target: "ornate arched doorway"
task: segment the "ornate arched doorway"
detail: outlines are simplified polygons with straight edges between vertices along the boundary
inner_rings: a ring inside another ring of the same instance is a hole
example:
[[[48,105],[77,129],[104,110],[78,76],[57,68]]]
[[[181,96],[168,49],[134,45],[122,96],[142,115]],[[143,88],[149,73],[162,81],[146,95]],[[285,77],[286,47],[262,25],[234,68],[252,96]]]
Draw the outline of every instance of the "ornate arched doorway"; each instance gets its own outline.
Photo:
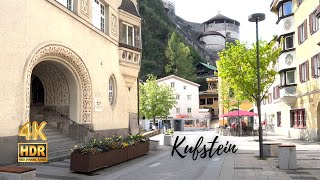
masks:
[[[33,114],[48,108],[58,112],[68,117],[72,120],[78,123],[91,123],[91,108],[92,102],[91,87],[91,80],[87,69],[78,55],[67,47],[59,44],[50,44],[41,47],[34,51],[35,52],[31,57],[27,65],[25,80],[26,84],[26,111],[25,118],[27,121],[31,120]]]

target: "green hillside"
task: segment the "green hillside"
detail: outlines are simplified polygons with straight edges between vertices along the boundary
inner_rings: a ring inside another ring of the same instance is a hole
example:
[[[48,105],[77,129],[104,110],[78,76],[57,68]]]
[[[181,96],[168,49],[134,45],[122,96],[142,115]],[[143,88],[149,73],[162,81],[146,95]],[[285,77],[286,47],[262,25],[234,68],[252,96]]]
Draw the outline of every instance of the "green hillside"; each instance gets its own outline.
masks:
[[[168,40],[173,32],[175,31],[175,24],[166,16],[164,8],[161,0],[139,0],[139,10],[142,17],[142,62],[140,75],[140,79],[146,80],[147,74],[152,74],[160,78],[166,76],[165,67],[168,63],[168,59],[166,58],[165,51],[168,45]],[[193,61],[194,66],[199,62],[204,62],[194,49],[195,48],[189,47]],[[184,39],[181,36],[180,39]]]

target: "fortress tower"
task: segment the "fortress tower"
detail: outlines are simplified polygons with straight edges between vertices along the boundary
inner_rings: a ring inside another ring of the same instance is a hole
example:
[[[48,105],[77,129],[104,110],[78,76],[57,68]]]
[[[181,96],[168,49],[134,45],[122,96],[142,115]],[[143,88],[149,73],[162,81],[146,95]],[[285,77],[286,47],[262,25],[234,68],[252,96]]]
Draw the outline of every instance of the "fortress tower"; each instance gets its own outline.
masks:
[[[164,5],[164,7],[168,17],[172,20],[175,21],[175,3],[169,0],[162,0],[162,1]]]
[[[211,53],[222,51],[226,46],[226,42],[234,42],[239,39],[239,29],[240,23],[237,21],[229,18],[219,13],[217,15],[212,18],[208,20],[202,24],[203,28],[203,32],[199,37],[198,39],[200,42],[208,52],[213,52]]]

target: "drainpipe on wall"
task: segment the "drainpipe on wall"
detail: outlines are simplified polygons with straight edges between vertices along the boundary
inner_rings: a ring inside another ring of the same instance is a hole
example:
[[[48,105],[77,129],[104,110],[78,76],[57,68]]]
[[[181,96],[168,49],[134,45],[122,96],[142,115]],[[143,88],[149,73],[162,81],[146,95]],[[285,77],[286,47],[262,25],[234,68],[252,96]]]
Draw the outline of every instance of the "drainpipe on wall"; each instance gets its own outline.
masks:
[[[137,113],[138,122],[138,126],[140,130],[139,124],[140,126],[140,121],[139,123],[140,120],[140,116],[139,105],[140,99],[139,101],[140,97],[139,93],[140,89],[139,85],[141,80],[139,79],[140,77],[140,69],[138,74],[137,81],[137,109],[138,115]]]

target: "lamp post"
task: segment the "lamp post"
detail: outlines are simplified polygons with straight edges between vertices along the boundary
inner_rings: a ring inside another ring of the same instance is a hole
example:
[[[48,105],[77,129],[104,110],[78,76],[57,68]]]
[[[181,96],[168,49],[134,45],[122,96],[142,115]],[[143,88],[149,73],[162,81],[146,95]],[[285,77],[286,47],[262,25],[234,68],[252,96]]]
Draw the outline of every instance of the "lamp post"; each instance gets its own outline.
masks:
[[[256,37],[257,55],[257,74],[258,86],[257,101],[257,105],[259,121],[259,144],[260,154],[260,158],[263,158],[263,146],[262,142],[263,142],[262,136],[262,132],[261,115],[261,99],[260,95],[261,90],[260,83],[260,67],[259,50],[259,46],[258,27],[258,22],[263,21],[265,18],[265,14],[261,13],[254,13],[256,14],[251,14],[248,18],[249,22],[255,22],[256,24]]]

